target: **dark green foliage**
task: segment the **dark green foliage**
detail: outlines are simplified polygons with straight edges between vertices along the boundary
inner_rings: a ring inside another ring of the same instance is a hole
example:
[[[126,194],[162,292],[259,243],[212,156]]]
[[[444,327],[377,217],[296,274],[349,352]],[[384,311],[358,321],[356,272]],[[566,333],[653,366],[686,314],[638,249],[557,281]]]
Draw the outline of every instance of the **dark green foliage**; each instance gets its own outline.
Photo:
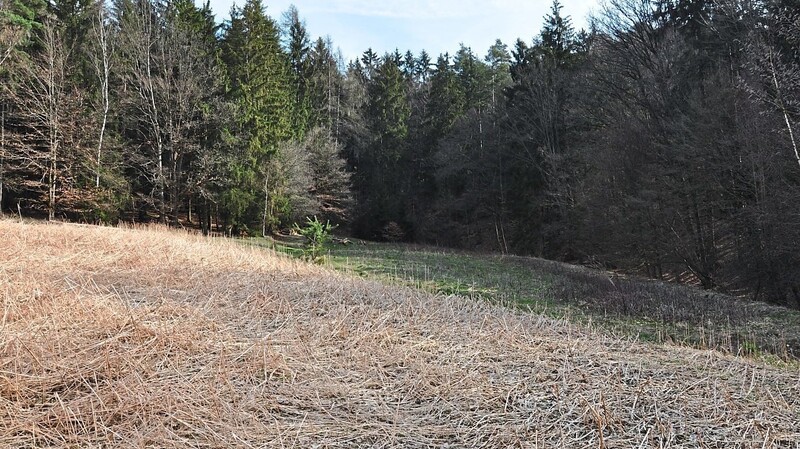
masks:
[[[414,74],[418,82],[425,83],[428,81],[431,71],[432,61],[429,54],[424,50],[422,50],[415,63],[415,67]]]
[[[366,85],[368,98],[365,108],[366,123],[370,138],[361,154],[357,156],[358,171],[355,178],[356,191],[359,196],[359,210],[356,226],[358,231],[364,235],[378,238],[380,230],[388,221],[404,222],[404,189],[402,183],[404,176],[402,161],[406,148],[406,138],[409,132],[408,121],[411,113],[407,90],[408,85],[396,59],[391,55],[386,54],[383,58]]]
[[[308,55],[306,81],[307,91],[306,95],[309,112],[308,125],[310,130],[316,126],[321,126],[331,130],[337,135],[341,124],[342,109],[348,105],[342,105],[342,98],[344,86],[344,75],[339,71],[338,62],[331,49],[331,43],[319,38],[315,42]]]
[[[397,151],[397,146],[408,133],[407,121],[410,114],[406,89],[406,83],[397,61],[387,54],[383,59],[368,87],[368,92],[370,101],[366,108],[371,121],[371,127],[381,145],[386,141],[386,146],[378,150],[376,158],[384,158],[388,160],[396,160],[400,157]]]
[[[242,10],[233,9],[230,21],[226,26],[222,44],[222,57],[226,63],[231,81],[228,97],[235,104],[236,122],[233,134],[236,144],[240,149],[237,155],[229,159],[229,179],[235,180],[234,187],[227,194],[230,200],[225,207],[228,219],[233,224],[245,224],[251,226],[260,221],[262,234],[272,230],[280,221],[280,206],[285,200],[274,189],[277,181],[272,162],[277,155],[279,144],[297,136],[298,122],[293,117],[296,96],[293,90],[289,59],[281,49],[278,28],[272,19],[266,15],[261,0],[249,0]]]
[[[41,22],[47,6],[47,2],[40,0],[12,0],[8,2],[4,1],[0,10],[0,22],[5,26],[10,26],[19,27],[27,31],[41,28]]]
[[[294,110],[292,115],[293,123],[293,131],[296,136],[302,136],[309,125],[312,107],[309,89],[309,82],[311,78],[310,41],[304,22],[300,18],[298,10],[292,5],[284,15],[284,21],[283,25],[286,43],[286,49],[289,59],[289,64],[291,72],[291,80],[295,96],[293,104]]]
[[[462,45],[454,57],[454,68],[463,98],[463,106],[465,111],[472,109],[480,110],[486,106],[490,100],[490,94],[489,89],[491,76],[487,66],[475,55],[471,49]]]
[[[429,97],[426,107],[426,122],[432,140],[437,140],[442,136],[448,133],[457,118],[463,113],[465,106],[464,94],[459,85],[456,73],[449,61],[447,54],[439,56],[430,80]]]

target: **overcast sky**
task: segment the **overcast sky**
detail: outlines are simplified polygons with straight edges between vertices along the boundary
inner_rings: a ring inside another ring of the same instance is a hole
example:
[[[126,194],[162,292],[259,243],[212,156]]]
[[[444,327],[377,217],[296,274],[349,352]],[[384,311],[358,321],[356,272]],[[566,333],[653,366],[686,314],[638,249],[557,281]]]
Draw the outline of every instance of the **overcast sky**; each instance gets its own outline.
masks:
[[[454,53],[461,42],[470,47],[479,55],[483,56],[498,37],[511,48],[518,37],[529,43],[540,30],[545,16],[549,11],[552,0],[437,0],[433,1],[415,0],[263,0],[269,15],[277,20],[292,3],[296,6],[313,38],[329,36],[348,60],[358,56],[369,47],[381,55],[398,47],[403,54],[408,49],[417,55],[423,48],[434,58],[442,52]],[[586,27],[586,16],[597,7],[597,0],[562,0],[563,14],[570,15],[576,29]],[[218,22],[227,19],[233,0],[210,0]],[[240,8],[245,0],[234,0]]]

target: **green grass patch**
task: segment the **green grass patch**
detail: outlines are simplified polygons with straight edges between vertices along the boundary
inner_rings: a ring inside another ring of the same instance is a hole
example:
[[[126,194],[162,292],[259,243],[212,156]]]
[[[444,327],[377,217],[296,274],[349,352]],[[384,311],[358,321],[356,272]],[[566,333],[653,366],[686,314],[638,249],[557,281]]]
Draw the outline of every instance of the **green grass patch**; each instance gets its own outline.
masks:
[[[434,293],[485,299],[557,319],[561,319],[648,342],[666,342],[700,348],[712,348],[735,354],[757,357],[772,362],[779,360],[795,363],[800,357],[800,312],[759,303],[743,301],[732,297],[688,287],[621,275],[534,258],[467,253],[421,246],[353,241],[348,244],[333,243],[324,258],[324,265],[342,272],[395,285],[417,288]],[[302,237],[289,237],[277,239],[251,239],[250,243],[297,257],[303,254]]]

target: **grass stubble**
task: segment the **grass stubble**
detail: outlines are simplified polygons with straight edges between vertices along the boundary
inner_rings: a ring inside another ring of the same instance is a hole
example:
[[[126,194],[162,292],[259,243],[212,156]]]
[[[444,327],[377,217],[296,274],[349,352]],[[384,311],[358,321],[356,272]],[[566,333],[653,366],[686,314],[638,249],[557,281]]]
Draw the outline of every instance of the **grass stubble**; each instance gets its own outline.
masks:
[[[636,447],[800,447],[800,375],[795,368],[777,367],[712,351],[645,344],[475,299],[441,295],[364,280],[232,242],[155,229],[122,229],[0,221],[0,448],[85,448],[440,447]]]

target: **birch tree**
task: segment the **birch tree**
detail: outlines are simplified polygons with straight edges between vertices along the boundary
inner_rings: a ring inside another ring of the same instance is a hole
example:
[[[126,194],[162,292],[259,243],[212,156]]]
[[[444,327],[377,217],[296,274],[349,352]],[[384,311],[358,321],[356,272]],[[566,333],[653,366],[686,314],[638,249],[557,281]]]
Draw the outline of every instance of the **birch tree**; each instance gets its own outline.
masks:
[[[42,50],[20,67],[14,77],[13,88],[7,94],[14,106],[15,119],[23,134],[17,137],[15,148],[4,152],[7,159],[17,170],[22,171],[23,187],[40,192],[45,198],[48,219],[53,220],[59,207],[59,197],[70,193],[78,183],[83,155],[78,136],[82,130],[80,107],[81,93],[68,83],[66,63],[68,56],[59,27],[52,21],[44,25],[38,44]],[[76,194],[73,198],[76,202],[80,195]]]
[[[134,157],[131,162],[137,167],[149,185],[149,190],[144,199],[156,208],[161,221],[166,222],[166,181],[164,167],[164,140],[162,111],[157,100],[157,91],[163,84],[163,80],[158,79],[158,68],[155,61],[159,45],[158,13],[149,1],[135,2],[125,2],[122,8],[120,22],[120,50],[126,65],[120,74],[128,94],[123,99],[124,105],[130,115],[128,127],[141,143],[142,157]]]
[[[93,66],[99,89],[99,96],[97,110],[100,117],[95,165],[95,187],[99,189],[101,175],[103,146],[109,117],[110,105],[109,85],[112,66],[113,43],[111,39],[111,28],[108,17],[108,12],[103,1],[98,1],[96,5],[97,13],[92,28],[92,35],[94,42],[94,48],[88,53]]]

